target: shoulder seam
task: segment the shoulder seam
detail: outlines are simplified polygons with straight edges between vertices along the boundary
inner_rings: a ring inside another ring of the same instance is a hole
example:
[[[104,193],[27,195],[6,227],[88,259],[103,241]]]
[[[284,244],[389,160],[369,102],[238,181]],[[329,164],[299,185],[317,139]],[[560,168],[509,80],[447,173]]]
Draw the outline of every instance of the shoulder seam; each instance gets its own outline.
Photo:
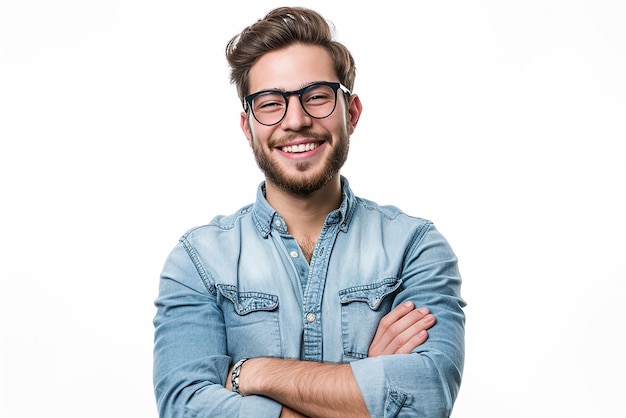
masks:
[[[214,281],[206,270],[200,259],[196,250],[189,242],[186,236],[183,236],[180,240],[188,255],[192,261],[200,278],[207,290],[211,294],[216,294],[216,288],[214,284]]]

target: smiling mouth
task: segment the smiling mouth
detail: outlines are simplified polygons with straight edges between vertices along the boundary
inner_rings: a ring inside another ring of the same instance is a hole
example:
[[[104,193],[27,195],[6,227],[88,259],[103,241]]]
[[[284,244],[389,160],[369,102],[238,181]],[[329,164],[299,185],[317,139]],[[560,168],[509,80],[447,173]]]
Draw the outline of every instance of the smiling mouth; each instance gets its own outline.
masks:
[[[321,145],[318,143],[305,143],[307,144],[302,144],[287,146],[281,148],[281,151],[288,153],[300,153],[310,151],[315,149]]]

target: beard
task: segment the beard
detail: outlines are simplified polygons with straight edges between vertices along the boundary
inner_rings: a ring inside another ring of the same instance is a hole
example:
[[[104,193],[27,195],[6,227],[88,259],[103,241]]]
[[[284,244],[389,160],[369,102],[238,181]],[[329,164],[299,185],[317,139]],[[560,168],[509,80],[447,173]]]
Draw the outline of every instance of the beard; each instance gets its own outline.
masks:
[[[331,154],[325,159],[323,168],[318,173],[306,173],[312,164],[309,162],[297,162],[296,169],[303,175],[299,176],[290,175],[272,159],[268,152],[264,150],[262,146],[255,143],[255,138],[252,137],[254,155],[258,166],[264,174],[267,180],[286,192],[296,195],[303,196],[308,195],[322,188],[337,175],[347,159],[349,147],[349,135],[345,129],[333,144]],[[317,138],[326,140],[329,138],[309,133],[303,132],[301,135],[311,138]]]

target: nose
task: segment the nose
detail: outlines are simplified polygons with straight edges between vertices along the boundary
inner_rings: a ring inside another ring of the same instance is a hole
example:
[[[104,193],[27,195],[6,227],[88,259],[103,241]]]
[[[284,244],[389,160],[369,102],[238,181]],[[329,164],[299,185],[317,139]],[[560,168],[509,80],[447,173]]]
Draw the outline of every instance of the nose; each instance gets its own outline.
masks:
[[[299,130],[305,127],[309,127],[312,123],[312,119],[304,110],[301,104],[300,99],[297,95],[292,95],[288,97],[288,100],[287,110],[281,124],[282,129],[287,130]]]

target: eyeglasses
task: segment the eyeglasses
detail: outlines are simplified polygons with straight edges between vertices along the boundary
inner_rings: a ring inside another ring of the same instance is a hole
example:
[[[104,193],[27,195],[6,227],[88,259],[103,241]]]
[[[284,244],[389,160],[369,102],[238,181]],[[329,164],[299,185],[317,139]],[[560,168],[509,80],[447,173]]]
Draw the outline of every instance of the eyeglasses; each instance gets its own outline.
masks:
[[[297,95],[302,107],[308,116],[317,119],[322,119],[331,115],[335,110],[337,99],[337,92],[340,88],[344,94],[350,95],[350,91],[345,86],[338,82],[316,82],[298,90],[292,91],[270,90],[263,90],[244,97],[243,102],[243,106],[246,113],[250,108],[255,119],[261,124],[267,126],[272,126],[281,122],[286,115],[288,104],[288,97],[292,95]]]

